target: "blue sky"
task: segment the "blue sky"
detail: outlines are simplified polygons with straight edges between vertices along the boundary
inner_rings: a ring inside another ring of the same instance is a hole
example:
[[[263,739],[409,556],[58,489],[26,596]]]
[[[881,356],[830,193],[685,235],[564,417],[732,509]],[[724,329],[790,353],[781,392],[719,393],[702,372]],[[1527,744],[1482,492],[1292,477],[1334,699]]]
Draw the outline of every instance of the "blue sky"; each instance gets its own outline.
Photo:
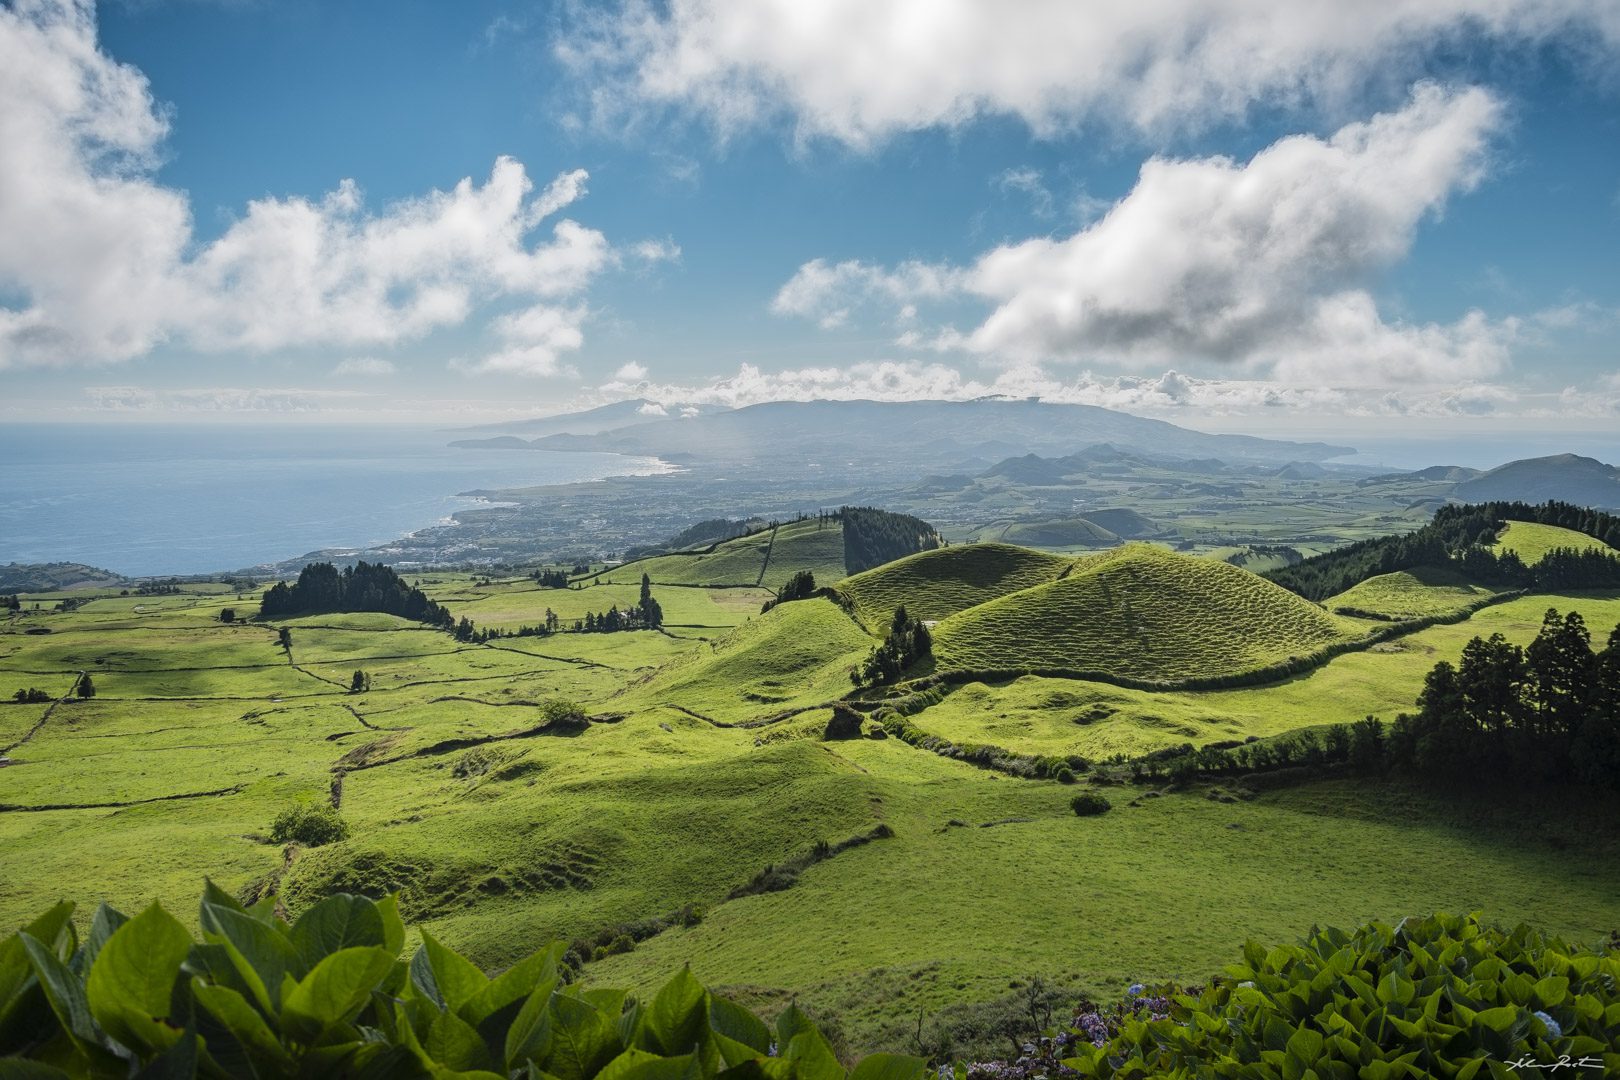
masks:
[[[996,391],[1112,405],[1208,428],[1257,431],[1614,430],[1620,412],[1620,90],[1613,77],[1620,14],[1605,0],[1377,0],[1350,21],[1327,0],[1137,3],[683,0],[670,4],[115,2],[20,0],[0,14],[0,296],[0,418],[454,421],[537,414],[631,396],[741,404],[781,397],[960,397]]]

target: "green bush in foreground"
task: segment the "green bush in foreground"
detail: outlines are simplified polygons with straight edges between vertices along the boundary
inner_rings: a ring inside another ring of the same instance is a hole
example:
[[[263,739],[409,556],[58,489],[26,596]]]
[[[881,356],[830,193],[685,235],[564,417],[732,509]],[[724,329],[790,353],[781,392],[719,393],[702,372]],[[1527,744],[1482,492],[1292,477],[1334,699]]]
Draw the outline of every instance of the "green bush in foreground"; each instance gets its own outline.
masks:
[[[1406,919],[1395,926],[1374,923],[1352,932],[1331,929],[1314,932],[1302,945],[1269,948],[1249,942],[1242,959],[1206,990],[1181,993],[1133,986],[1125,1002],[1107,1009],[1086,1002],[1066,1029],[1044,1035],[1017,1063],[978,1063],[957,1067],[959,1080],[1031,1080],[1035,1077],[1301,1078],[1387,1080],[1398,1077],[1508,1080],[1533,1075],[1605,1076],[1620,1073],[1620,952],[1585,949],[1521,926],[1509,932],[1482,924],[1477,915]]]
[[[347,838],[349,834],[348,826],[335,809],[328,806],[311,804],[289,808],[277,816],[271,826],[270,837],[273,842],[280,843],[296,842],[311,847],[337,842]]]
[[[210,883],[200,906],[201,943],[157,904],[130,920],[103,904],[81,943],[64,902],[0,944],[0,1080],[72,1077],[299,1077],[574,1080],[845,1080],[846,1074],[822,1035],[791,1005],[771,1027],[742,1007],[711,995],[684,969],[645,1004],[616,990],[586,989],[561,982],[561,944],[542,950],[492,979],[426,934],[410,962],[399,959],[406,935],[392,896],[381,901],[343,894],[326,898],[290,925],[273,913],[271,899],[247,909]],[[922,1080],[925,1064],[918,1059],[874,1054],[855,1068],[849,1080]]]

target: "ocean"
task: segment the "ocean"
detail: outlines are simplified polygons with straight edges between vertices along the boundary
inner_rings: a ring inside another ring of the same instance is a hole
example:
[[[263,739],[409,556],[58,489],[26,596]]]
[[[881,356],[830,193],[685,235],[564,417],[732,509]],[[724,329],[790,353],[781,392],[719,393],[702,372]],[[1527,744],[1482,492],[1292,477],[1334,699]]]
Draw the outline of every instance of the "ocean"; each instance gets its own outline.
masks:
[[[456,495],[467,490],[565,483],[666,471],[657,459],[594,453],[451,449],[452,432],[419,428],[292,426],[99,424],[0,424],[0,562],[81,562],[133,576],[228,571],[286,559],[321,549],[379,544],[440,522],[478,501]]]

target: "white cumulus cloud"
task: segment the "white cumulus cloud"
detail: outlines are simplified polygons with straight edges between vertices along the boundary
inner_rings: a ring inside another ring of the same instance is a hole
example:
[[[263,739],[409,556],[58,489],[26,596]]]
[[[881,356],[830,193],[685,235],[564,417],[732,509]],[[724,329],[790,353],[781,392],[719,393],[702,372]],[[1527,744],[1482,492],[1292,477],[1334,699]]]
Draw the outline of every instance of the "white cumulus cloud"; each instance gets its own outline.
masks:
[[[1419,223],[1483,177],[1488,139],[1500,124],[1501,105],[1484,90],[1423,85],[1400,110],[1347,125],[1327,139],[1304,135],[1283,138],[1244,163],[1224,157],[1148,160],[1133,189],[1098,220],[1067,237],[1039,237],[991,249],[966,268],[908,263],[892,270],[857,262],[810,261],[781,288],[772,310],[839,326],[856,306],[880,297],[901,306],[953,296],[990,307],[982,322],[965,330],[906,331],[900,345],[970,352],[1006,363],[1065,361],[1136,367],[1206,361],[1245,364],[1291,379],[1349,378],[1370,384],[1487,377],[1503,366],[1517,324],[1473,313],[1452,324],[1410,324],[1383,319],[1368,288],[1377,275],[1407,255]]]
[[[1015,117],[1040,135],[1053,134],[1091,120],[1148,130],[1195,127],[1224,118],[1239,118],[1256,105],[1340,102],[1371,81],[1413,73],[1424,55],[1485,37],[1511,45],[1535,45],[1554,39],[1601,52],[1620,44],[1620,7],[1611,0],[1091,0],[754,0],[743,4],[722,0],[623,0],[614,6],[580,5],[555,51],[589,89],[590,107],[606,116],[666,105],[707,119],[724,135],[786,117],[801,137],[826,137],[864,148],[901,131],[961,126],[987,116]]]
[[[483,184],[464,178],[451,189],[370,208],[357,184],[348,179],[320,198],[257,198],[212,241],[196,237],[189,200],[152,176],[170,122],[141,73],[101,51],[89,0],[20,0],[0,10],[0,289],[0,296],[22,298],[0,306],[0,366],[114,362],[144,355],[167,341],[201,351],[267,351],[304,346],[389,346],[466,322],[482,305],[504,299],[528,306],[497,326],[500,345],[470,368],[545,374],[560,370],[558,354],[579,348],[587,310],[581,298],[593,279],[620,258],[601,232],[564,218],[539,228],[585,194],[587,174],[574,169],[538,190],[520,162],[500,157]],[[672,241],[637,246],[637,258],[671,257]]]

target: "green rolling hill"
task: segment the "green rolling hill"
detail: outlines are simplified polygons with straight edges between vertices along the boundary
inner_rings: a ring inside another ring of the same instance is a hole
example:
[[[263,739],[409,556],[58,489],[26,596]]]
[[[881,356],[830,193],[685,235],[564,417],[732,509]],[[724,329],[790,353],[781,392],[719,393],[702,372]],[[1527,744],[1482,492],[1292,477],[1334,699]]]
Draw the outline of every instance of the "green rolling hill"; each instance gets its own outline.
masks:
[[[846,579],[838,589],[854,606],[856,617],[874,631],[886,626],[896,607],[904,604],[912,616],[928,620],[939,620],[1004,595],[1056,580],[1068,568],[1072,559],[1002,543],[981,543],[927,551]]]
[[[1119,543],[1121,538],[1116,534],[1084,517],[1069,517],[1017,523],[1004,527],[996,538],[1004,542],[1046,548],[1071,547],[1108,547]],[[994,532],[987,532],[980,535],[996,536]]]
[[[1587,534],[1555,526],[1523,521],[1508,521],[1493,547],[1500,554],[1513,550],[1527,566],[1539,563],[1549,552],[1557,549],[1598,550],[1620,555],[1615,549]]]
[[[1325,601],[1324,606],[1336,613],[1352,615],[1365,614],[1399,620],[1450,614],[1472,608],[1497,593],[1496,589],[1470,582],[1464,575],[1448,568],[1423,567],[1373,577]]]
[[[1130,544],[1106,553],[1080,558],[1064,578],[1006,595],[946,618],[935,630],[934,656],[939,670],[1060,670],[1162,681],[1230,677],[1308,655],[1360,635],[1361,628],[1249,572],[1221,562],[1173,553],[1150,545]]]
[[[777,590],[797,572],[811,571],[820,585],[830,585],[848,574],[938,545],[938,537],[929,524],[908,516],[858,507],[833,515],[792,521],[694,551],[684,551],[634,560],[580,580],[587,583],[638,582],[644,572],[654,584],[712,587],[751,586]]]
[[[727,723],[832,701],[850,691],[849,669],[876,644],[838,605],[822,598],[781,605],[667,666],[627,696],[635,702],[671,704]]]

